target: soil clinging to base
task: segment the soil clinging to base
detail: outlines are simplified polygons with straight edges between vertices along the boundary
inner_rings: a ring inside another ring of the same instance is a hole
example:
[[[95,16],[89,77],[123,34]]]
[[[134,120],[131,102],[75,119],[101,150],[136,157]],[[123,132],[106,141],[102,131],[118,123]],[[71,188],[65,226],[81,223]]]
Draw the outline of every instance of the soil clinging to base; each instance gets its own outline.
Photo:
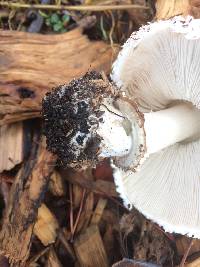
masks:
[[[96,72],[87,73],[81,78],[72,80],[68,85],[61,85],[51,91],[52,92],[47,93],[42,103],[42,112],[44,124],[44,134],[47,139],[47,149],[57,155],[61,165],[72,167],[87,167],[88,164],[93,165],[97,164],[101,137],[96,132],[99,124],[102,120],[103,113],[100,109],[100,105],[102,102],[104,97],[109,97],[112,95],[108,81],[105,81],[102,75]]]

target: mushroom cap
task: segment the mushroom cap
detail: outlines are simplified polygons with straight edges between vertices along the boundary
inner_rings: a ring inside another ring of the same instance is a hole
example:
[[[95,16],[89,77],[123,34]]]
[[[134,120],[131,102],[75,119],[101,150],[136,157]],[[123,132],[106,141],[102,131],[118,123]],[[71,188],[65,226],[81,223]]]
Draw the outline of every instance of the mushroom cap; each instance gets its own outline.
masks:
[[[112,79],[125,93],[130,99],[136,99],[141,111],[146,112],[157,111],[165,108],[171,103],[178,100],[191,102],[195,107],[200,108],[200,70],[199,66],[200,50],[200,20],[189,17],[184,18],[179,16],[167,21],[158,21],[143,27],[137,32],[132,34],[129,40],[127,41],[113,66]],[[199,163],[200,153],[200,140],[186,143],[177,143],[149,156],[140,167],[138,172],[125,171],[114,167],[114,175],[118,190],[126,203],[133,205],[148,218],[162,226],[167,232],[174,232],[200,238],[200,167]]]
[[[143,111],[154,111],[163,109],[174,100],[184,100],[192,102],[198,108],[200,105],[200,92],[199,88],[200,80],[200,72],[199,63],[200,47],[199,43],[200,33],[200,20],[189,16],[186,18],[179,16],[170,20],[164,21],[160,21],[149,24],[140,28],[138,32],[134,32],[124,45],[116,60],[113,65],[113,70],[111,76],[112,80],[116,83],[117,87],[124,91],[128,97],[136,99],[140,107]]]

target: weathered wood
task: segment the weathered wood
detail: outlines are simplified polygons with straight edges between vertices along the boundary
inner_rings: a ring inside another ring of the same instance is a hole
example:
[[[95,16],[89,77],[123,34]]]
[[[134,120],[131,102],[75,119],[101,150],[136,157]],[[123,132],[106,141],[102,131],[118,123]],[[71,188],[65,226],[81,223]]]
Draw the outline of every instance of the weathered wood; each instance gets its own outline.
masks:
[[[61,242],[67,253],[71,258],[74,262],[76,259],[76,257],[72,246],[71,243],[68,242],[69,239],[71,235],[71,233],[66,230],[68,229],[64,229],[60,231],[59,230],[58,237],[59,241]]]
[[[174,16],[179,15],[183,15],[183,16],[187,15],[191,15],[196,18],[199,18],[200,16],[200,1],[198,0],[157,0],[156,3],[156,19],[168,19]]]
[[[197,258],[197,259],[190,263],[186,264],[185,263],[185,267],[199,267],[200,265],[200,258]]]
[[[183,256],[187,250],[189,245],[190,245],[191,241],[191,238],[189,238],[185,236],[180,236],[176,238],[176,242],[177,252],[179,256]],[[200,240],[198,239],[193,239],[193,243],[188,254],[188,256],[192,255],[192,254],[200,251]]]
[[[79,186],[87,189],[99,194],[111,197],[117,197],[119,196],[117,192],[116,191],[116,187],[114,183],[115,182],[111,182],[103,180],[98,179],[100,180],[93,181],[87,178],[83,173],[75,172],[71,170],[67,171],[62,171],[61,174],[65,180],[66,179],[70,183],[79,185]]]
[[[75,251],[79,262],[81,266],[82,267],[108,267],[108,261],[107,257],[101,237],[97,226],[93,225],[94,226],[91,226],[82,234],[75,240],[74,245]]]
[[[30,159],[22,168],[19,172],[10,192],[10,197],[8,205],[6,209],[5,215],[1,232],[0,233],[0,252],[7,256],[13,266],[22,266],[28,257],[31,243],[31,238],[35,221],[37,217],[37,211],[44,196],[44,192],[46,191],[50,175],[54,167],[55,156],[44,149],[44,144],[43,141],[37,150],[37,147],[32,148],[32,154],[30,155]]]
[[[59,196],[57,197],[61,196],[60,197],[65,195],[66,193],[66,187],[63,179],[59,173],[60,172],[54,171],[50,178],[49,189],[49,191],[55,196]]]
[[[98,202],[94,212],[92,216],[90,224],[92,225],[93,224],[98,224],[102,216],[102,215],[107,203],[107,200],[106,199],[100,198]]]
[[[45,93],[53,87],[62,84],[67,83],[74,78],[83,75],[89,70],[103,70],[108,73],[111,65],[113,51],[110,46],[100,41],[93,42],[88,39],[87,36],[82,34],[80,29],[76,29],[67,33],[56,35],[45,35],[20,32],[0,31],[0,125],[11,122],[39,116],[38,110],[40,110],[41,100]],[[5,112],[5,107],[7,107]]]
[[[5,170],[9,170],[11,169],[17,164],[21,163],[23,159],[23,124],[22,122],[18,122],[10,125],[5,125],[1,127],[0,128],[0,173]]]
[[[62,265],[58,258],[54,249],[53,250],[53,246],[48,253],[48,258],[45,266],[48,267],[62,267]]]
[[[78,223],[76,230],[76,233],[83,232],[86,230],[89,225],[93,211],[94,203],[94,193],[92,192],[90,192],[85,195],[87,195],[85,201],[83,202],[85,202],[79,218]]]
[[[190,5],[188,10],[189,14],[190,14],[194,17],[196,18],[200,18],[200,0],[189,0]]]
[[[44,246],[48,246],[50,244],[55,242],[57,236],[57,232],[59,227],[58,222],[56,218],[44,203],[39,207],[38,212],[38,214],[36,223],[35,223],[33,231],[34,233],[42,243]]]
[[[3,92],[3,90],[0,84],[0,126],[2,125],[9,124],[13,122],[22,121],[27,119],[39,117],[41,116],[40,112],[41,106],[37,101],[30,99],[21,99],[12,94],[13,93],[14,93],[17,88],[18,87],[12,87],[13,89],[10,94],[2,93],[1,95],[1,89]]]
[[[187,14],[189,6],[189,1],[187,0],[157,0],[156,3],[156,19],[167,19],[177,15]]]

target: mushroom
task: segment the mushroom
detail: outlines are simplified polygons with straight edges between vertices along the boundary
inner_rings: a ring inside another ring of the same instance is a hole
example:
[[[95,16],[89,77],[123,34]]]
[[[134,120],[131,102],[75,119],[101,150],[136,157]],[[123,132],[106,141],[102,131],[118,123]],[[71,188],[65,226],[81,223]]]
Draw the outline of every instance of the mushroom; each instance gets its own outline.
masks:
[[[200,72],[199,64],[200,50],[200,20],[189,17],[176,17],[167,21],[158,21],[143,27],[137,32],[133,34],[124,46],[113,66],[112,78],[118,88],[124,91],[129,101],[137,102],[138,108],[143,115],[143,122],[141,126],[144,130],[143,136],[140,136],[140,143],[133,140],[133,145],[139,143],[145,150],[141,151],[132,148],[132,156],[134,150],[135,156],[129,164],[129,170],[115,167],[114,177],[118,185],[118,189],[126,203],[133,205],[148,218],[162,226],[167,232],[174,232],[200,238],[200,169],[199,165],[200,149]],[[133,125],[137,121],[131,119],[133,128],[136,129]]]
[[[162,226],[166,231],[179,233],[200,238],[200,168],[198,164],[200,153],[200,71],[198,61],[200,54],[200,20],[189,17],[176,17],[166,21],[160,21],[149,24],[133,34],[124,46],[113,66],[111,77],[114,83],[110,83],[104,76],[96,73],[90,73],[79,79],[73,81],[68,85],[60,86],[45,97],[43,101],[43,116],[48,149],[57,154],[62,162],[71,167],[94,166],[101,158],[111,157],[114,171],[114,178],[121,196],[127,205],[134,206],[148,218]]]

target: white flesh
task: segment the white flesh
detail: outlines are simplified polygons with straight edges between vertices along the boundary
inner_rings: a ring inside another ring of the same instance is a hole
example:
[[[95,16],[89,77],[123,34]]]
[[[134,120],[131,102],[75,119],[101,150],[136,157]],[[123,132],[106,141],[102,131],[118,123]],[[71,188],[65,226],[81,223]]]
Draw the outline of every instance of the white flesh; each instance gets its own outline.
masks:
[[[200,109],[200,69],[199,65],[200,53],[200,20],[196,19],[179,17],[171,20],[156,22],[143,27],[128,40],[114,64],[112,77],[115,83],[120,86],[129,98],[136,99],[140,109],[145,112],[147,139],[147,149],[152,153],[143,163],[138,171],[134,173],[129,171],[116,170],[114,175],[123,199],[134,206],[145,215],[162,226],[166,231],[179,233],[200,238],[200,140],[197,135],[199,130],[198,112],[194,110],[193,115],[190,111],[186,113],[186,108],[180,106],[179,111],[172,108],[170,118],[160,118],[161,110],[165,113],[168,106],[176,101],[192,103],[196,108]],[[160,129],[154,122],[163,124]]]
[[[131,138],[132,137],[127,134],[124,124],[126,120],[120,112],[112,107],[112,111],[110,106],[107,107],[102,105],[101,110],[104,111],[103,117],[103,121],[100,125],[97,132],[102,138],[101,147],[101,152],[100,156],[105,157],[125,156],[130,150],[132,142]]]
[[[187,103],[179,103],[167,109],[155,112],[145,113],[144,115],[145,121],[146,143],[147,149],[147,153],[150,154],[157,152],[164,148],[174,144],[178,142],[182,142],[183,141],[188,142],[198,138],[200,135],[200,110],[195,108],[191,104]]]

